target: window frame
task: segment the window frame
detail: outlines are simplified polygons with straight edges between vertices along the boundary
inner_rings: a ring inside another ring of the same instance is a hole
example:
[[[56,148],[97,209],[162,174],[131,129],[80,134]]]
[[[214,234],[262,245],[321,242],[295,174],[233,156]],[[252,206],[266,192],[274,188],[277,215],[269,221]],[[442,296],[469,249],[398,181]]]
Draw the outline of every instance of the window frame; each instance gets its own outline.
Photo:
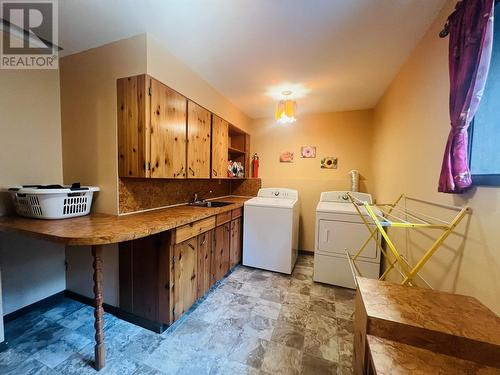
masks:
[[[472,120],[468,130],[469,135],[468,150],[468,155],[469,169],[471,170],[472,186],[500,186],[500,174],[473,174],[471,169],[472,165],[472,161],[473,153],[472,155],[473,134],[474,120]]]
[[[473,138],[474,118],[470,124],[468,131],[469,138],[468,145],[468,159],[469,169],[471,172],[472,186],[495,186],[500,187],[500,173],[496,174],[472,174],[472,156],[473,158],[472,150]],[[500,0],[495,0],[494,5],[496,7],[500,5]]]

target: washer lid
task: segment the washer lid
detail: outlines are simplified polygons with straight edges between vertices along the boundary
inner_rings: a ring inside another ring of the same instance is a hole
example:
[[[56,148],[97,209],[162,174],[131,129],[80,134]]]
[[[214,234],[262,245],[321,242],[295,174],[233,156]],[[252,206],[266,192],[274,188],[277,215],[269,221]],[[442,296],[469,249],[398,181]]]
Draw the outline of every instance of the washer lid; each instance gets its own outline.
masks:
[[[352,203],[325,202],[319,202],[316,210],[317,212],[334,213],[350,214],[355,215],[359,215]],[[369,216],[364,206],[358,206],[360,210],[364,215]],[[382,215],[379,209],[373,208],[374,212],[379,215]]]
[[[297,201],[296,199],[269,198],[257,197],[252,198],[244,203],[244,206],[257,206],[262,207],[281,208],[285,208],[289,209],[293,208]]]

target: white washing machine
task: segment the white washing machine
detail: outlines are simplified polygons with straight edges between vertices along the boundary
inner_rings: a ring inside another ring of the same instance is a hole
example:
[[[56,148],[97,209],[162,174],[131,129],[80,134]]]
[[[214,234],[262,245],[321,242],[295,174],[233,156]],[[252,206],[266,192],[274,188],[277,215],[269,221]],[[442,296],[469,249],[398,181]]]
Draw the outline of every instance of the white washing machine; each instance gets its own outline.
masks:
[[[297,258],[298,247],[299,208],[298,191],[284,188],[261,188],[256,197],[244,202],[243,254],[243,265],[284,273],[291,274]]]
[[[348,249],[350,255],[355,255],[369,236],[369,232],[355,208],[348,198],[347,191],[322,192],[316,211],[316,228],[314,262],[314,281],[355,289],[355,284],[349,263],[344,249]],[[380,273],[380,251],[377,247],[375,241],[371,240],[356,261],[356,265],[363,276],[370,278],[378,278]],[[349,193],[359,199],[371,203],[372,199],[370,194],[355,192]],[[360,211],[368,216],[364,207],[360,207]],[[377,231],[377,241],[381,240]],[[372,220],[367,217],[368,224]]]

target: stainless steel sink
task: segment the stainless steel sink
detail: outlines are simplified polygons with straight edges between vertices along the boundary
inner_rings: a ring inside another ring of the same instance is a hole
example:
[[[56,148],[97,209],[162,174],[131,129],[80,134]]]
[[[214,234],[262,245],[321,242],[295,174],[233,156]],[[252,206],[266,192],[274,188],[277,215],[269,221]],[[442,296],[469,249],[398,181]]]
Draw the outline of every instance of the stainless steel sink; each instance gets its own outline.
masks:
[[[232,202],[214,201],[198,201],[200,202],[195,202],[189,203],[190,206],[205,207],[221,207],[233,204]]]

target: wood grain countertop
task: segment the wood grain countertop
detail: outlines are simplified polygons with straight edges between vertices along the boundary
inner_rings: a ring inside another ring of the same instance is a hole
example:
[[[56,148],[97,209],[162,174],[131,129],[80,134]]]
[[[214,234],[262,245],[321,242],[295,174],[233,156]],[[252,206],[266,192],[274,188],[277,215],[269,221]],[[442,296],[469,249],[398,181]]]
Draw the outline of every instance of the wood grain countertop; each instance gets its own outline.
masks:
[[[81,217],[59,220],[45,220],[26,218],[18,216],[6,216],[0,217],[0,231],[17,232],[35,237],[77,246],[111,244],[136,239],[172,229],[201,219],[242,207],[244,202],[251,197],[237,197],[231,196],[214,200],[230,202],[233,204],[222,207],[198,207],[186,205],[171,207],[150,211],[119,216],[97,213]]]

